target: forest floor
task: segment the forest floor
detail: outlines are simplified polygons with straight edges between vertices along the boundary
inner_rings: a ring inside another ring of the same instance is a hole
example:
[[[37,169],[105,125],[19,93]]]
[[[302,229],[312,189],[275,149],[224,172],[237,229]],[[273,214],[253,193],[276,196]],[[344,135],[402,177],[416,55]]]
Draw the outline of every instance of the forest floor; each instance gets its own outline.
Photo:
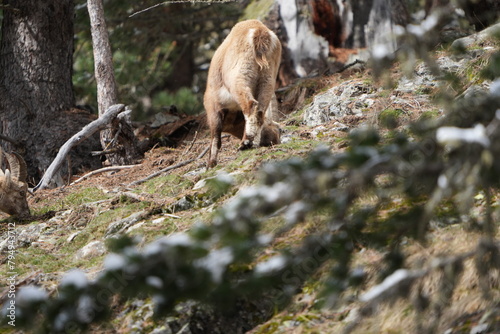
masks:
[[[282,116],[283,137],[287,139],[280,145],[238,152],[238,140],[229,136],[224,137],[218,166],[206,171],[206,156],[196,159],[210,142],[206,127],[193,128],[176,148],[156,147],[147,152],[142,162],[133,168],[96,174],[75,184],[51,190],[42,190],[29,197],[29,204],[36,221],[17,222],[19,248],[16,261],[16,270],[19,276],[18,286],[37,283],[53,293],[64,273],[74,268],[84,269],[89,278],[95,277],[102,269],[103,260],[106,255],[105,240],[114,233],[109,230],[110,225],[139,213],[138,218],[122,225],[120,232],[139,237],[142,246],[161,236],[188,230],[196,222],[210,223],[213,211],[238,193],[239,189],[257,183],[259,179],[259,169],[263,163],[295,157],[303,157],[319,145],[327,145],[335,152],[341,152],[347,147],[347,137],[350,130],[366,125],[379,127],[383,112],[398,110],[398,127],[405,128],[411,122],[427,115],[439,116],[442,111],[429,100],[430,91],[399,92],[383,88],[371,78],[369,71],[361,68],[317,80],[314,90],[308,92],[294,112]],[[254,329],[251,333],[338,333],[355,318],[360,309],[356,297],[359,292],[349,291],[352,301],[337,309],[319,309],[315,307],[321,281],[330,268],[326,265],[314,278],[308,281],[290,306],[277,312],[274,317]],[[320,126],[310,127],[302,123],[304,108],[311,102],[314,95],[349,80],[373,86],[374,104],[360,115],[345,115]],[[413,262],[429,259],[438,254],[465,252],[475,245],[480,237],[479,233],[471,232],[462,224],[446,222],[433,228],[429,236],[429,244],[423,248],[418,242],[409,240],[403,248]],[[467,267],[454,300],[455,306],[443,316],[441,329],[451,329],[450,333],[468,333],[482,317],[486,304],[482,301],[476,278]],[[151,303],[117,302],[113,322],[94,327],[94,333],[152,333],[158,322],[152,320]],[[378,310],[373,317],[366,317],[354,332],[360,333],[404,333],[414,331],[414,312],[408,302],[401,301]],[[223,172],[233,175],[235,182],[232,190],[215,202],[208,201],[204,195],[208,189],[198,182]],[[367,267],[372,279],[370,286],[376,283],[377,262],[386,254],[386,250],[359,248],[354,261]],[[292,231],[282,239],[282,244],[291,244],[314,228],[314,223],[306,229]],[[138,184],[133,183],[165,168],[191,159],[195,161]],[[0,254],[0,277],[6,277],[5,255]],[[438,278],[434,277],[427,282],[429,290],[436,289]],[[324,131],[334,127],[338,122],[348,127],[342,130]],[[0,302],[5,299],[6,289],[0,287]],[[399,70],[394,68],[393,77],[401,76]],[[270,225],[265,228],[272,231],[280,226]],[[483,210],[478,198],[477,210]],[[405,105],[398,105],[399,101],[405,101]]]

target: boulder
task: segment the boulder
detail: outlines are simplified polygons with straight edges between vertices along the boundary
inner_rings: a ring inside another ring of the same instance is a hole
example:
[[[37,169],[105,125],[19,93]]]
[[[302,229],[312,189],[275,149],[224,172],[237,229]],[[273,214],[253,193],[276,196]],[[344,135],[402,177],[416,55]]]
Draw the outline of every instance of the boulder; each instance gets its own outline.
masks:
[[[309,126],[315,126],[326,123],[338,118],[348,115],[362,115],[363,109],[368,108],[374,103],[373,87],[371,85],[355,80],[351,80],[345,82],[338,86],[334,87],[323,93],[315,96],[313,102],[306,108],[303,119],[305,124]]]

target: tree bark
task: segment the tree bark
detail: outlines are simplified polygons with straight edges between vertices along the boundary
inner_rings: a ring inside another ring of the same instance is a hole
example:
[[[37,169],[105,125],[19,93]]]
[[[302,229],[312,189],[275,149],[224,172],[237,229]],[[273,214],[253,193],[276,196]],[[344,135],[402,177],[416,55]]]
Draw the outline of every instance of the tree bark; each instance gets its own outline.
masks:
[[[102,0],[88,0],[87,5],[90,18],[92,39],[93,43],[95,76],[97,84],[97,93],[99,116],[102,116],[109,107],[118,103],[118,98],[117,87],[115,79],[112,57],[112,52],[106,25]],[[106,155],[109,162],[113,165],[134,164],[140,157],[137,140],[130,125],[130,121],[127,117],[123,117],[114,122],[112,128],[101,131],[100,138],[103,150],[113,152]]]
[[[91,120],[92,116],[88,113],[72,110],[75,102],[72,83],[73,28],[74,6],[73,0],[4,0],[3,4],[10,8],[3,11],[2,34],[0,49],[0,126],[2,134],[15,140],[17,144],[3,142],[2,145],[7,151],[14,150],[21,154],[27,163],[29,176],[31,180],[40,178],[44,171],[49,165],[62,143],[73,134],[73,129],[79,129]],[[93,159],[98,163],[98,159]]]

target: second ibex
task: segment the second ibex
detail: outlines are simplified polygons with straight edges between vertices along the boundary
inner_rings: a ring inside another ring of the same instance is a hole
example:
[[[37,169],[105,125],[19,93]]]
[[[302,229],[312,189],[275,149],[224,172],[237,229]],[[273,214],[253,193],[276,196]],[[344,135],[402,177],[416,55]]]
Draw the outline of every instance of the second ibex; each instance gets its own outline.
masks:
[[[255,143],[263,147],[280,143],[280,134],[278,125],[272,119],[272,108],[276,100],[274,90],[281,57],[281,43],[274,33],[259,21],[255,20],[248,20],[236,24],[222,44],[216,51],[210,65],[204,99],[204,104],[207,114],[207,119],[211,134],[211,144],[207,167],[214,167],[217,163],[217,158],[221,145],[221,132],[231,133],[241,139],[240,150],[251,148]]]
[[[29,216],[30,214],[28,203],[26,198],[27,194],[28,186],[26,182],[27,174],[27,169],[26,164],[22,157],[16,153],[5,153],[9,167],[10,168],[3,171],[0,168],[0,211],[6,212],[10,215]],[[3,152],[0,147],[0,165],[3,159]]]

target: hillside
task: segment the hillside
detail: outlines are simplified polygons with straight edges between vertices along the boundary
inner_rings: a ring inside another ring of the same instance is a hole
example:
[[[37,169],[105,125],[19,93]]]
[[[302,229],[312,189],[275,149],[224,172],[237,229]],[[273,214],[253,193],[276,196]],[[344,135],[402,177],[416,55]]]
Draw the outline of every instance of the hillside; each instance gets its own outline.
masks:
[[[141,164],[130,168],[96,174],[62,188],[38,191],[28,199],[34,220],[19,221],[5,216],[0,224],[2,233],[0,241],[0,277],[6,277],[13,271],[17,274],[16,289],[29,285],[41,286],[53,296],[58,294],[58,286],[67,272],[76,268],[82,270],[90,281],[103,272],[103,262],[110,252],[107,247],[111,240],[124,234],[134,238],[138,250],[142,250],[159,237],[189,231],[200,222],[210,226],[218,211],[251,186],[263,183],[262,165],[296,158],[305,159],[319,147],[324,147],[335,156],[352,149],[352,133],[374,126],[380,132],[380,146],[388,147],[399,133],[410,132],[412,122],[445,119],[446,109],[434,99],[440,85],[424,64],[418,64],[412,78],[405,78],[399,65],[393,66],[390,73],[393,85],[388,89],[385,80],[374,80],[370,68],[360,65],[332,75],[304,80],[281,92],[282,109],[294,109],[290,114],[281,114],[282,145],[239,152],[236,138],[224,137],[218,167],[209,170],[205,169],[206,157],[198,158],[208,144],[208,130],[202,126],[192,128],[176,148],[156,147],[148,151]],[[350,267],[364,271],[364,282],[359,287],[349,286],[333,301],[322,295],[323,283],[331,283],[329,274],[335,270],[334,261],[326,261],[306,276],[289,305],[267,310],[258,303],[238,303],[238,321],[207,309],[190,301],[181,302],[167,317],[153,318],[154,299],[147,295],[129,299],[112,296],[111,321],[92,325],[91,333],[228,333],[227,328],[239,327],[238,332],[263,333],[337,333],[349,329],[356,333],[400,333],[419,332],[418,318],[424,316],[407,297],[368,308],[359,298],[397,268],[424,269],[432,266],[435,260],[463,256],[463,269],[436,271],[424,276],[410,294],[415,299],[419,290],[438,300],[426,301],[440,312],[436,333],[491,333],[500,331],[500,319],[498,311],[498,267],[491,277],[490,295],[483,296],[482,284],[470,252],[474,251],[483,235],[477,225],[485,211],[489,211],[488,200],[496,204],[497,188],[491,194],[477,189],[472,190],[472,210],[463,214],[452,199],[445,199],[437,205],[424,239],[404,237],[395,244],[354,238]],[[321,233],[331,217],[323,210],[307,216],[302,223],[286,229],[286,220],[277,213],[265,217],[260,234],[277,234],[276,239],[254,256],[260,261],[272,258],[283,250],[297,246],[310,234]],[[478,90],[488,91],[490,82],[479,77],[479,73],[498,46],[498,42],[488,38],[470,46],[466,56],[455,59],[445,47],[434,54],[439,64],[469,82],[464,91],[453,92],[458,96]],[[376,212],[380,220],[398,213],[404,222],[407,207],[411,207],[404,196],[394,195]],[[7,225],[15,227],[17,245],[14,269],[7,266]],[[384,259],[391,255],[394,247],[405,256],[405,263],[390,269]],[[138,184],[133,184],[158,171],[194,159],[190,163]],[[441,297],[444,279],[447,274],[456,279],[448,297]],[[231,179],[227,188],[218,192],[210,182],[217,174],[222,179]],[[360,197],[356,207],[375,203],[377,194],[367,193]],[[0,300],[2,304],[7,300],[8,287],[1,283]],[[382,175],[375,181],[382,189],[392,182]],[[415,156],[408,160],[415,164],[426,157]],[[300,95],[299,103],[284,104]],[[21,331],[2,329],[0,333],[16,333]],[[331,106],[336,106],[336,113],[327,112]],[[425,201],[430,193],[418,196]],[[322,302],[331,308],[318,308]]]

